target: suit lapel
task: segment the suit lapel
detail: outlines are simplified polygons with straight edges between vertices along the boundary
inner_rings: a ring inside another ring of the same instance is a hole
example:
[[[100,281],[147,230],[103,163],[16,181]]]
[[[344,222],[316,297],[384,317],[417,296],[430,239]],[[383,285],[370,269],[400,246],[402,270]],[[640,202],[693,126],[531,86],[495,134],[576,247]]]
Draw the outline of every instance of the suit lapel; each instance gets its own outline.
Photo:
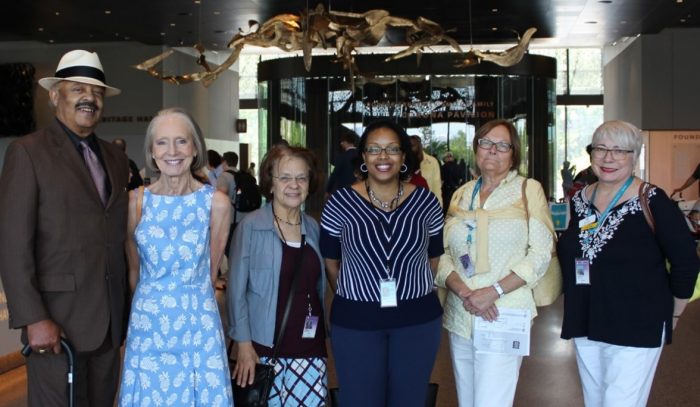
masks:
[[[106,207],[109,207],[113,202],[119,191],[116,189],[121,188],[121,183],[117,181],[116,173],[118,172],[115,167],[118,162],[117,158],[112,153],[111,149],[108,148],[106,142],[98,138],[98,143],[100,146],[106,172],[111,186],[110,191],[110,195],[107,202]]]

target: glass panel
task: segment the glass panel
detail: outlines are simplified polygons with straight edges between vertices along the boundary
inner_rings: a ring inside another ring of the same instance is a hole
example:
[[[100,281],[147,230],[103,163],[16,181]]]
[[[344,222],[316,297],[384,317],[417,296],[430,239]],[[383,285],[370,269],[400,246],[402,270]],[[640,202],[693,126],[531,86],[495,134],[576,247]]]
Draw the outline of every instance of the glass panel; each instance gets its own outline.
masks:
[[[603,121],[603,106],[557,106],[557,133],[556,140],[555,161],[553,178],[555,179],[555,197],[560,200],[564,195],[562,185],[563,180],[562,171],[564,161],[569,161],[569,173],[573,176],[590,165],[590,159],[585,149],[591,140],[593,132]]]
[[[557,72],[556,89],[558,95],[562,95],[567,94],[568,90],[567,69],[568,69],[567,62],[567,50],[563,48],[558,49],[531,49],[529,53],[548,56],[557,59]]]
[[[257,83],[257,68],[260,57],[256,55],[241,55],[237,61],[239,72],[239,99],[256,99]]]
[[[569,49],[569,72],[570,94],[603,94],[602,75],[602,54],[600,49]]]

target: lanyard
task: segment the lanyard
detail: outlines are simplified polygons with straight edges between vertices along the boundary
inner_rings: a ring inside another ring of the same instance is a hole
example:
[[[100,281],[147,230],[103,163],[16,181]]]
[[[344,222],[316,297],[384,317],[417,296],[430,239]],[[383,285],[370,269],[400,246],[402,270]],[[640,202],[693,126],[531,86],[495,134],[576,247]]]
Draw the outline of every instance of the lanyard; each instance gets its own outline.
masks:
[[[469,212],[474,210],[474,201],[476,197],[476,196],[479,192],[482,184],[482,178],[480,177],[477,181],[473,191],[472,193],[471,200],[469,208]]]
[[[633,181],[634,177],[631,176],[625,183],[618,191],[611,202],[609,203],[607,207],[601,215],[598,221],[595,226],[591,228],[591,236],[595,236],[598,230],[602,225],[604,221],[608,215],[611,209],[616,205]],[[590,204],[588,211],[589,217],[592,213],[592,208],[596,195],[598,185],[596,185],[591,197]]]
[[[469,212],[474,210],[474,202],[476,197],[480,190],[482,183],[482,178],[480,177],[477,181],[471,196],[471,200],[469,208]],[[467,223],[467,227],[468,231],[467,234],[467,238],[466,242],[470,247],[473,241],[472,234],[476,225]]]

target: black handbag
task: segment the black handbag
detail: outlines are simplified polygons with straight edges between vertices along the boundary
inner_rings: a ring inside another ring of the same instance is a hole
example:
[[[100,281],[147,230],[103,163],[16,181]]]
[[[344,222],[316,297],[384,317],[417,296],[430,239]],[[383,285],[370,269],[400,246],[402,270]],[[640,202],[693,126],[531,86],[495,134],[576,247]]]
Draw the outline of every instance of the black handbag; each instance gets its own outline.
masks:
[[[271,359],[272,364],[256,364],[255,368],[254,381],[245,387],[238,386],[236,380],[231,380],[234,402],[235,407],[267,407],[269,398],[273,385],[276,374],[274,370],[278,346],[283,337],[297,284],[299,272],[302,262],[305,244],[305,236],[302,234],[301,243],[301,252],[297,262],[297,266],[294,270],[291,286],[277,339],[274,345],[273,351],[273,355]],[[231,354],[232,347],[232,342],[228,349]]]

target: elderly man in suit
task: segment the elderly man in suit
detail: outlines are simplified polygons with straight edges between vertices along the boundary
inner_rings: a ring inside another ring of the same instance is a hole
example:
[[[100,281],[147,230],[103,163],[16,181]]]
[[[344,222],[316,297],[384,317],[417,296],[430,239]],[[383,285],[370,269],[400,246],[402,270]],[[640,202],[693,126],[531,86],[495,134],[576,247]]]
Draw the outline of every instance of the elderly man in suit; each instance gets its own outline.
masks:
[[[49,91],[49,98],[55,110],[55,120],[46,128],[20,138],[8,147],[0,180],[0,271],[7,298],[11,328],[22,329],[22,339],[33,351],[27,360],[29,406],[66,406],[66,358],[61,354],[60,337],[66,338],[76,349],[75,398],[78,406],[112,406],[118,382],[120,347],[124,336],[127,291],[124,249],[128,198],[127,192],[128,172],[127,156],[117,147],[97,138],[94,133],[102,114],[104,97],[121,93],[118,89],[108,86],[97,54],[76,49],[65,54],[60,61],[54,77],[40,79],[39,84]]]

